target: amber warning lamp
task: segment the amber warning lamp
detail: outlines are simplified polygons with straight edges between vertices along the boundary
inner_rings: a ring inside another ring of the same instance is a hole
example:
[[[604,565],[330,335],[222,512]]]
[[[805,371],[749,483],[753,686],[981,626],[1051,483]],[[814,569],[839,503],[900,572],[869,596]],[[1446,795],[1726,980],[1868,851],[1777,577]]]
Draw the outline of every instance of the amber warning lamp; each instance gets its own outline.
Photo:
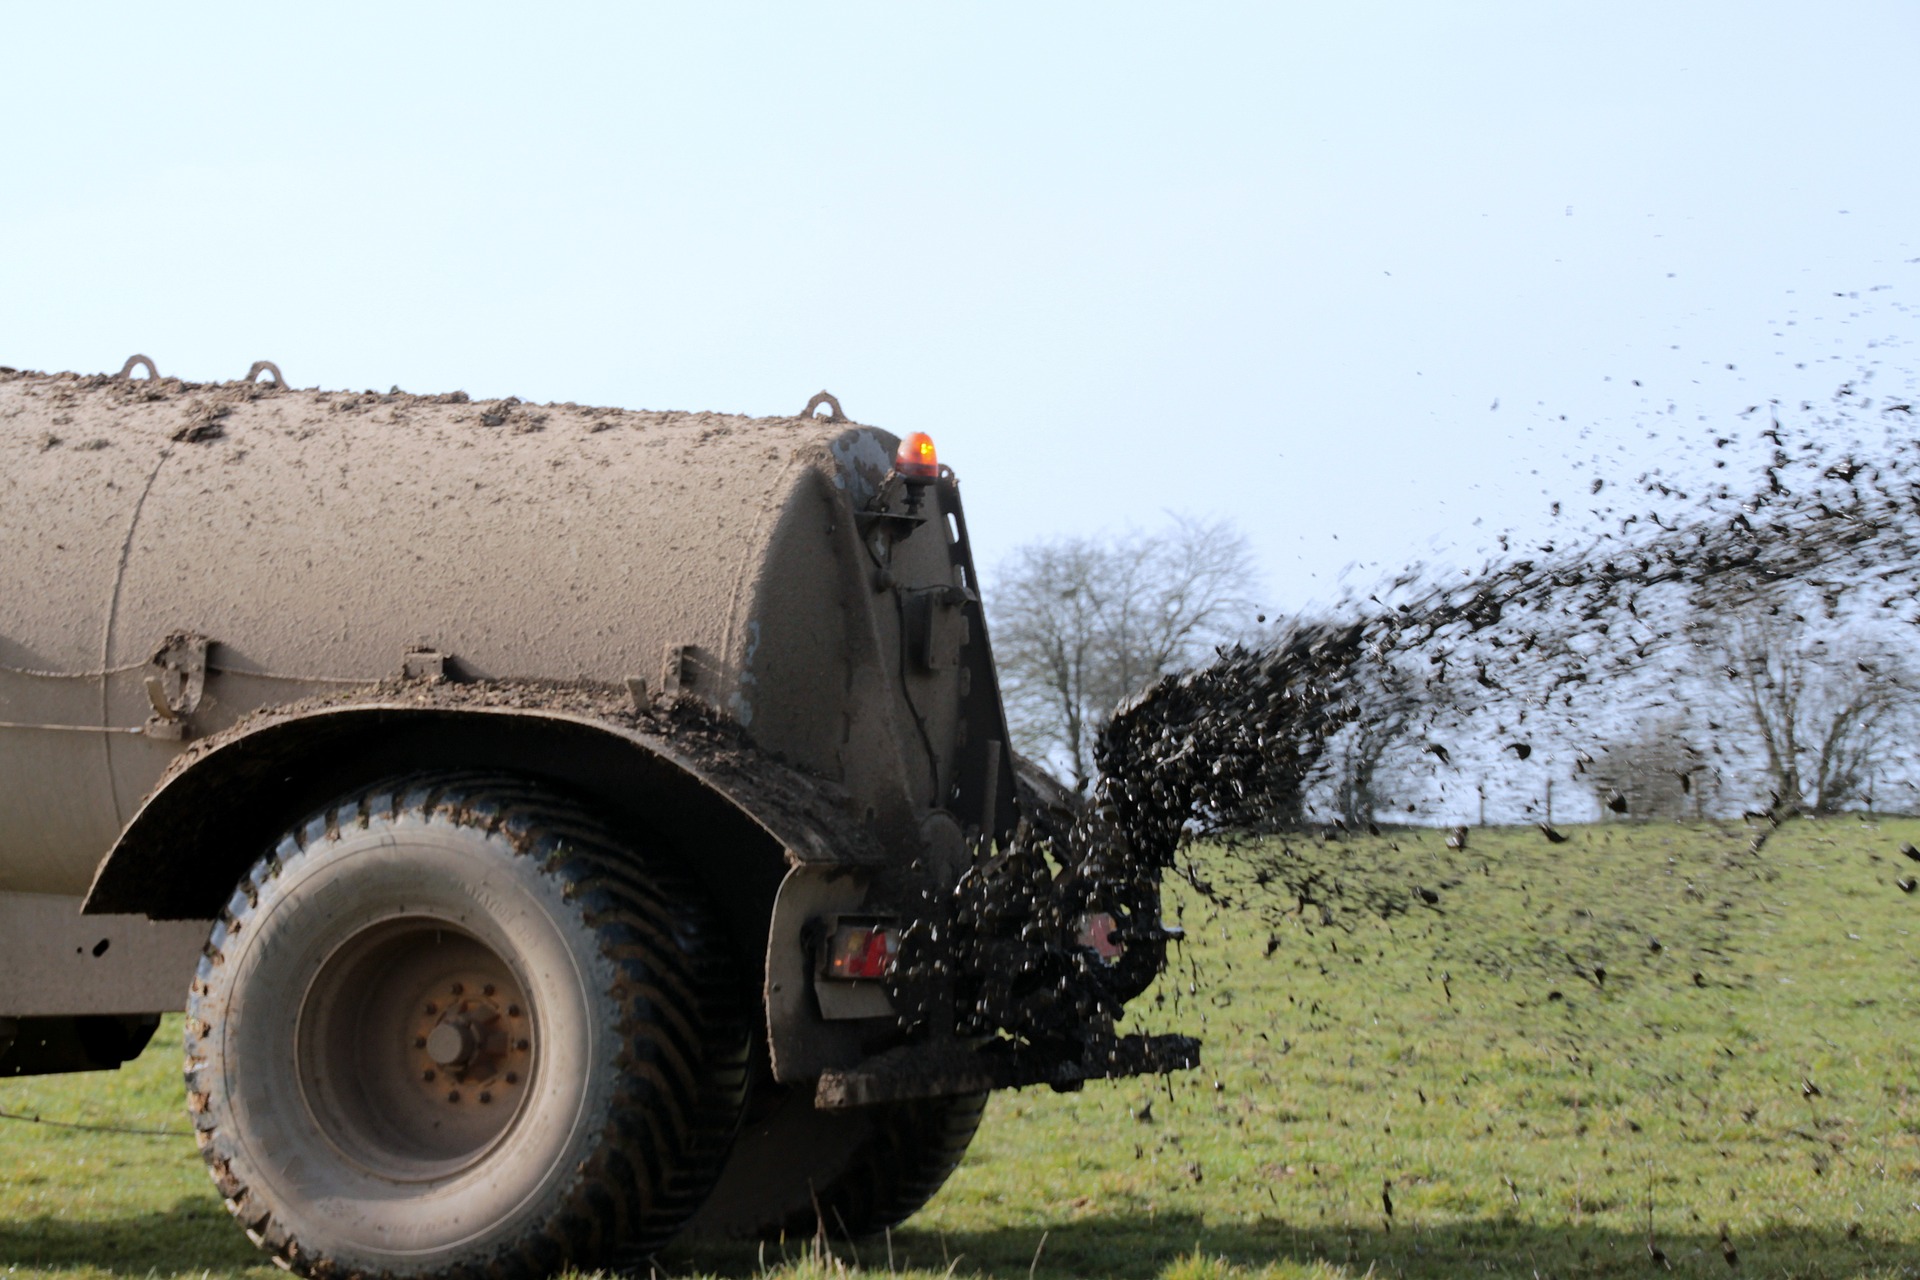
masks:
[[[932,482],[938,478],[938,460],[935,444],[925,432],[914,432],[902,440],[897,448],[894,465],[897,472],[905,479],[911,482]]]
[[[930,436],[923,432],[915,432],[902,439],[896,451],[894,466],[895,472],[905,481],[907,489],[907,510],[909,514],[917,513],[921,505],[926,486],[938,479],[939,465],[935,446]]]

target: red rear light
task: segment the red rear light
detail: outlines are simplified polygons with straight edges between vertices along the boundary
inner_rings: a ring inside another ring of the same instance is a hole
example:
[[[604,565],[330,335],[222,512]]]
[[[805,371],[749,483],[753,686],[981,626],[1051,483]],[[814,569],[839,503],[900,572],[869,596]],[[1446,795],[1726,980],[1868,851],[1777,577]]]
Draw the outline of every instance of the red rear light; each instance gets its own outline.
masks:
[[[898,939],[893,929],[884,926],[848,925],[835,929],[829,944],[826,971],[830,978],[849,980],[878,980],[887,976],[898,950]]]
[[[894,463],[895,469],[905,479],[917,481],[933,481],[938,478],[939,466],[935,444],[925,432],[914,432],[903,439],[898,446]]]

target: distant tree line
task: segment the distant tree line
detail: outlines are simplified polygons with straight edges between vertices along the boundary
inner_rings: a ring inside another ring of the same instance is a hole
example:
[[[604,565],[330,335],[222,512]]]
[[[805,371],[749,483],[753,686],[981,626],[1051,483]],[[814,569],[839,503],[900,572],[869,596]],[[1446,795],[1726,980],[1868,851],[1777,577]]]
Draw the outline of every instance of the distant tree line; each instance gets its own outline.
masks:
[[[1691,819],[1731,816],[1749,808],[1778,815],[1914,806],[1906,773],[1920,691],[1906,636],[1800,613],[1778,601],[1703,618],[1683,656],[1647,706],[1618,705],[1582,728],[1602,740],[1563,744],[1574,766],[1566,781],[1586,792],[1602,817]],[[1084,792],[1095,774],[1094,743],[1113,711],[1168,673],[1205,663],[1217,645],[1235,641],[1257,644],[1276,632],[1253,612],[1256,577],[1247,540],[1229,521],[1176,516],[1155,530],[1047,539],[1020,547],[1001,567],[987,594],[1011,733],[1017,749],[1055,769]],[[1348,721],[1320,753],[1320,775],[1301,805],[1356,828],[1417,812],[1436,771],[1463,768],[1429,737],[1437,720],[1464,737],[1482,736],[1481,757],[1528,758],[1530,745],[1506,742],[1454,701],[1463,696],[1405,656],[1374,655],[1347,676]],[[1888,787],[1897,782],[1905,789],[1889,803]]]
[[[1746,804],[1775,815],[1870,810],[1889,799],[1881,789],[1907,765],[1920,689],[1903,637],[1863,623],[1828,624],[1776,603],[1748,608],[1702,628],[1684,688],[1693,695],[1685,711],[1669,711],[1606,751],[1590,775],[1596,790],[1618,791],[1629,799],[1629,813],[1651,817],[1699,817]],[[1904,795],[1892,807],[1912,807]]]

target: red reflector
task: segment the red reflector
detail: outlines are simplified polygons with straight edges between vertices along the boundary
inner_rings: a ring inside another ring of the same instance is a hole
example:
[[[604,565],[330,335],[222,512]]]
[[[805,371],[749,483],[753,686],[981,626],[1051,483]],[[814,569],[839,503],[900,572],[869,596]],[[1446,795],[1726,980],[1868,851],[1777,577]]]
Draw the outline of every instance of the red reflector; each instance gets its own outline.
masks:
[[[1096,912],[1082,916],[1077,941],[1080,946],[1094,950],[1102,961],[1111,964],[1124,953],[1124,946],[1115,942],[1114,935],[1119,925],[1114,916],[1107,912]]]
[[[844,926],[835,930],[830,946],[827,970],[829,977],[852,980],[878,980],[887,975],[898,949],[898,940],[890,928],[869,926]]]

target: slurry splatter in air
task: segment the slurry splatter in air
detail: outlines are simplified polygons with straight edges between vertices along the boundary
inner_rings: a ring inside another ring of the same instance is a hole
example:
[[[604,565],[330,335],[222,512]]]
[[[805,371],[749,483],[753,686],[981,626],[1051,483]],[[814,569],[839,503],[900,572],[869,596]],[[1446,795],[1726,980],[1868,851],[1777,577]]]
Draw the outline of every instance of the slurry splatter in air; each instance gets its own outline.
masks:
[[[1535,545],[1451,583],[1408,572],[1321,622],[1300,624],[1268,645],[1227,647],[1210,665],[1166,677],[1114,717],[1100,741],[1096,803],[1143,863],[1170,869],[1184,840],[1206,838],[1236,843],[1256,861],[1255,875],[1310,901],[1324,889],[1318,870],[1298,874],[1253,836],[1313,819],[1316,788],[1328,782],[1330,745],[1380,716],[1380,674],[1393,671],[1435,761],[1452,764],[1446,737],[1500,740],[1516,765],[1550,742],[1578,778],[1604,745],[1594,736],[1674,694],[1676,682],[1701,674],[1737,677],[1722,658],[1732,637],[1755,627],[1790,626],[1807,635],[1877,635],[1908,644],[1920,617],[1920,460],[1909,397],[1868,400],[1846,385],[1831,410],[1797,433],[1782,424],[1776,409],[1751,409],[1764,450],[1756,474],[1740,486],[1723,480],[1693,491],[1648,472],[1632,488],[1641,505],[1593,511],[1606,526]],[[1408,890],[1355,882],[1348,900],[1375,912],[1405,909]],[[1813,659],[1868,665],[1872,659],[1838,639],[1813,644]],[[1626,797],[1610,791],[1603,803],[1624,813]],[[1726,450],[1736,439],[1711,436],[1713,450]],[[1775,794],[1769,812],[1795,803]]]
[[[1211,902],[1336,938],[1362,920],[1445,913],[1473,863],[1470,828],[1454,826],[1444,860],[1344,855],[1353,825],[1381,837],[1371,813],[1342,817],[1330,797],[1342,751],[1359,735],[1390,732],[1444,785],[1470,786],[1465,768],[1549,771],[1586,786],[1608,814],[1634,816],[1625,790],[1597,785],[1608,745],[1706,680],[1738,693],[1740,637],[1771,627],[1814,639],[1799,659],[1836,666],[1876,662],[1848,637],[1879,636],[1889,665],[1920,622],[1920,459],[1911,397],[1869,398],[1844,385],[1824,411],[1802,406],[1802,426],[1785,425],[1777,405],[1750,408],[1741,430],[1706,435],[1700,443],[1707,483],[1683,483],[1651,470],[1630,483],[1595,479],[1584,496],[1610,500],[1578,519],[1554,503],[1564,534],[1522,545],[1503,536],[1500,555],[1469,574],[1408,570],[1373,592],[1258,643],[1227,646],[1209,664],[1165,677],[1113,717],[1096,748],[1100,774],[1077,823],[1033,826],[1011,848],[980,860],[955,902],[963,1030],[1067,1046],[1148,985],[1172,936],[1159,928],[1160,878],[1174,870]],[[1755,795],[1748,853],[1758,854],[1773,826],[1810,798],[1769,794],[1751,753],[1710,741],[1671,770],[1689,798],[1713,776],[1722,795]],[[1451,939],[1434,953],[1507,970],[1529,966],[1604,989],[1609,947],[1649,953],[1646,930],[1620,920],[1605,944],[1580,957],[1541,944],[1490,955]],[[1105,969],[1086,948],[1058,945],[1093,907],[1110,912],[1129,956]],[[1547,845],[1568,840],[1544,811],[1527,819]],[[1201,842],[1226,850],[1203,866],[1183,854]],[[1455,815],[1419,812],[1423,825],[1450,825]],[[1707,717],[1700,729],[1731,738],[1731,727]],[[1200,993],[1197,969],[1175,988]]]

